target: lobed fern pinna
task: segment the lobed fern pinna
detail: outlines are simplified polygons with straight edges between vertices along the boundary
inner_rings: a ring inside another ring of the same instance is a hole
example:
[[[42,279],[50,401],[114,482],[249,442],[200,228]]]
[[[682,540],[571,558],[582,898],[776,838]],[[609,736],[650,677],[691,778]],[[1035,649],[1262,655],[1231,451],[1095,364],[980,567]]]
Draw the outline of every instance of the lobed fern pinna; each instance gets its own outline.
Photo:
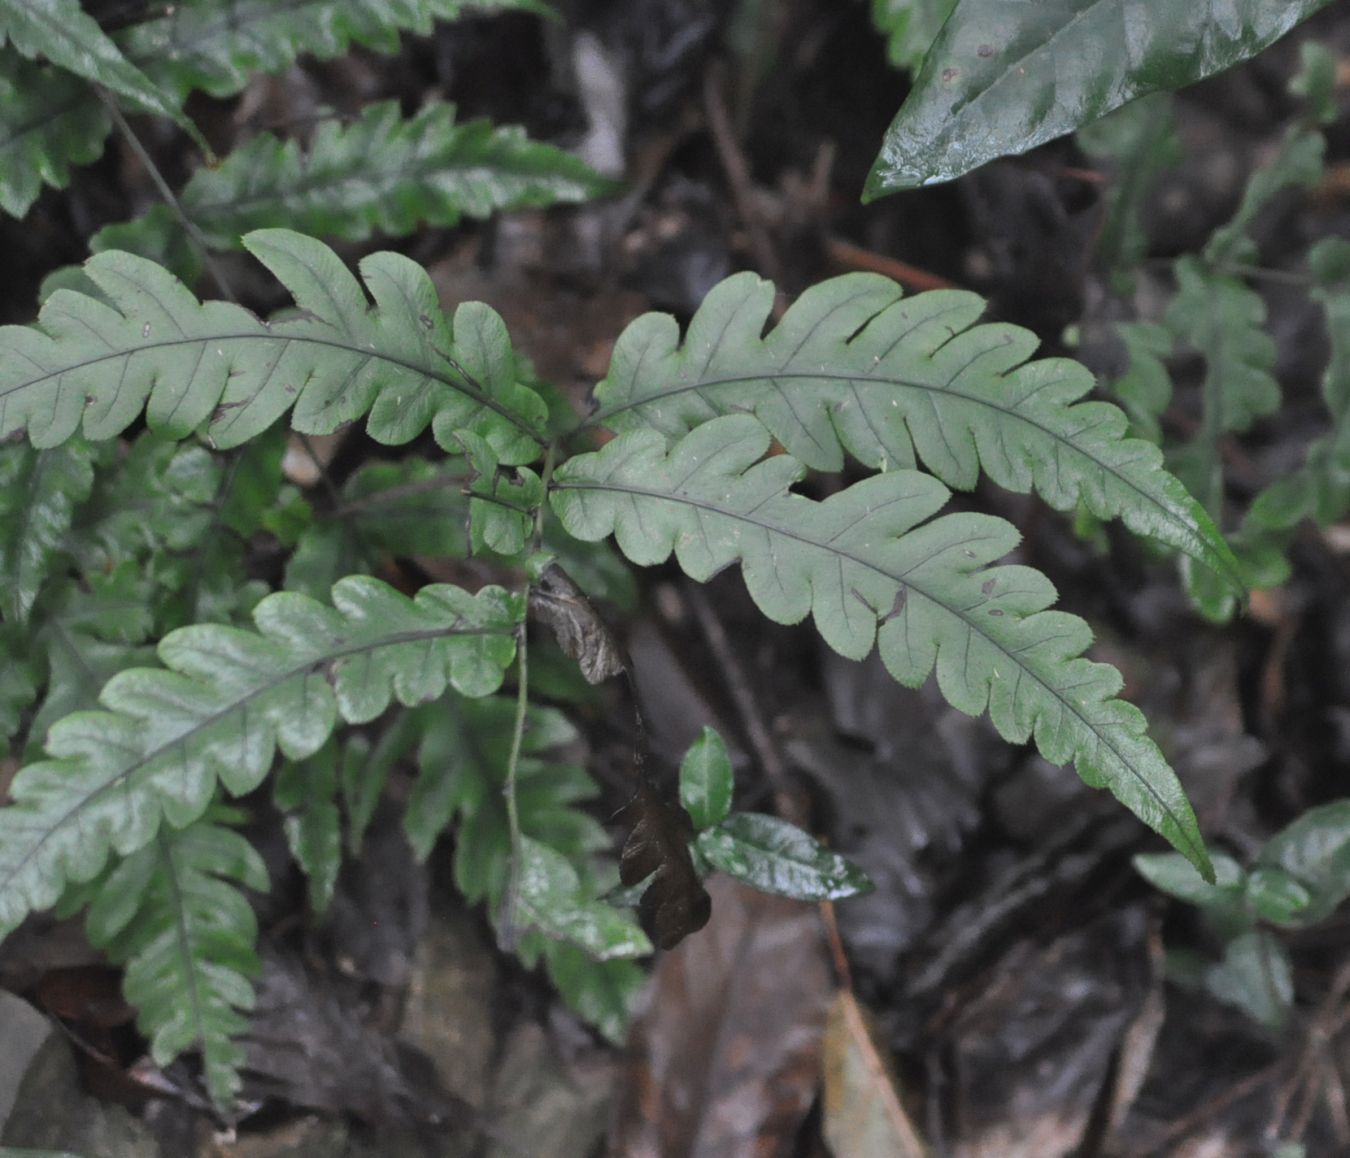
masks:
[[[624,669],[622,648],[597,661],[599,626],[587,601],[614,568],[585,545],[607,539],[639,567],[674,559],[696,581],[738,564],[754,603],[779,624],[811,619],[829,647],[856,659],[877,648],[894,679],[914,687],[933,674],[946,700],[1111,792],[1207,876],[1212,867],[1181,786],[1110,666],[1086,658],[1090,628],[1054,604],[1052,583],[1033,568],[996,562],[1018,544],[1017,528],[988,514],[941,514],[951,486],[970,488],[980,474],[1067,511],[1082,507],[1174,548],[1236,589],[1236,563],[1208,516],[1110,403],[1083,400],[1093,379],[1068,359],[1029,360],[1035,339],[1015,326],[979,323],[980,299],[942,290],[908,298],[886,278],[853,274],[815,285],[766,331],[773,288],[745,273],[714,288],[682,336],[673,318],[647,314],[622,333],[590,419],[559,425],[527,378],[501,318],[480,303],[444,311],[424,270],[392,252],[364,258],[359,282],[327,245],[291,231],[250,232],[243,243],[289,291],[297,309],[269,323],[230,303],[200,300],[159,264],[120,251],[97,254],[83,268],[97,292],[55,291],[32,326],[0,329],[0,436],[26,440],[25,463],[65,470],[78,497],[98,490],[98,447],[144,423],[133,444],[168,502],[167,471],[197,478],[225,450],[273,447],[280,423],[317,435],[360,421],[377,444],[404,446],[428,429],[444,460],[413,458],[357,477],[342,498],[356,505],[430,494],[438,503],[416,534],[452,534],[467,513],[466,550],[487,551],[522,577],[514,588],[429,585],[410,598],[359,571],[362,557],[291,500],[228,514],[243,529],[264,525],[295,546],[285,591],[236,601],[253,626],[205,621],[164,634],[152,655],[136,647],[151,628],[98,610],[131,576],[110,556],[100,581],[72,593],[50,569],[30,568],[27,593],[6,614],[12,652],[28,645],[33,606],[72,607],[103,644],[123,643],[98,708],[55,718],[0,809],[0,930],[7,932],[35,910],[90,901],[90,932],[124,961],[158,1058],[200,1048],[211,1093],[223,1107],[238,1089],[240,1012],[249,1007],[254,924],[236,889],[267,883],[230,827],[238,815],[222,798],[253,792],[282,757],[276,796],[318,906],[332,888],[341,800],[358,843],[387,769],[410,753],[422,769],[406,823],[421,856],[448,825],[458,825],[456,877],[469,899],[487,901],[504,935],[530,963],[540,959],[583,1016],[616,1034],[649,936],[606,896],[605,832],[574,805],[596,792],[586,773],[545,758],[571,725],[530,703],[526,618],[532,593],[548,595],[546,620],[597,680]],[[642,916],[666,945],[701,923],[697,876],[712,865],[800,895],[843,896],[865,885],[837,856],[705,801],[708,767],[729,778],[729,763],[702,750],[689,766],[689,814],[649,793],[624,858],[628,883],[656,874]],[[874,473],[820,502],[795,489],[809,470],[839,470],[847,455]],[[176,589],[209,620],[210,599],[181,576]],[[59,548],[41,535],[12,549],[42,560]],[[79,532],[88,543],[124,540],[97,519]],[[8,689],[12,722],[35,683]],[[596,451],[583,448],[599,428],[615,435]],[[164,882],[195,901],[172,906]]]

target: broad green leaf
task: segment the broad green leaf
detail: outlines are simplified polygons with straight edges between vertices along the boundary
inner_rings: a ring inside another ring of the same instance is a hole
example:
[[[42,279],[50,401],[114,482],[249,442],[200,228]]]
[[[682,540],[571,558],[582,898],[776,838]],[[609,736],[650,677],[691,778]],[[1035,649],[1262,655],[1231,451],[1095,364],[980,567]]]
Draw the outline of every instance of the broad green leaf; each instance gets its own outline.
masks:
[[[102,691],[103,712],[79,712],[56,722],[47,736],[48,759],[21,769],[10,788],[12,804],[0,810],[0,934],[13,929],[28,912],[52,905],[68,881],[80,882],[96,876],[112,851],[126,857],[154,840],[162,816],[172,828],[185,826],[203,814],[219,781],[235,796],[253,790],[270,769],[277,748],[289,759],[304,759],[322,746],[339,718],[360,724],[378,717],[395,698],[406,706],[439,698],[449,686],[466,695],[486,695],[497,688],[514,654],[514,632],[524,613],[520,597],[492,587],[472,596],[447,584],[426,587],[412,601],[377,580],[351,576],[334,586],[331,608],[296,593],[277,593],[260,602],[254,613],[257,632],[224,626],[191,626],[171,633],[159,643],[159,657],[168,670],[132,669],[116,675]]]
[[[1308,811],[1271,839],[1258,857],[1257,867],[1280,869],[1309,892],[1309,902],[1297,915],[1297,924],[1307,926],[1325,920],[1350,894],[1350,800],[1339,800]]]
[[[887,39],[887,55],[892,65],[912,71],[916,70],[956,5],[957,0],[872,0],[872,19],[875,26]]]
[[[0,51],[0,210],[19,218],[26,214],[45,184],[63,189],[69,182],[71,166],[90,163],[99,157],[112,123],[108,111],[78,78],[58,69],[33,64],[11,51]]]
[[[497,127],[483,120],[457,124],[453,105],[433,103],[405,120],[393,101],[371,104],[351,123],[323,122],[304,151],[297,142],[262,133],[213,166],[198,168],[179,195],[183,212],[213,248],[238,248],[242,235],[281,220],[300,233],[362,241],[374,231],[401,237],[420,225],[453,226],[464,216],[483,219],[498,211],[579,201],[607,191],[611,186],[577,158],[553,146],[530,140],[520,128]],[[90,243],[94,252],[118,247],[160,260],[164,230],[178,231],[172,217],[160,211],[129,223],[106,227]]]
[[[690,746],[681,763],[679,774],[680,801],[698,830],[711,828],[725,820],[730,810],[733,785],[733,774],[729,754],[721,737],[712,727],[705,726],[699,738]]]
[[[1233,858],[1223,853],[1212,854],[1215,881],[1206,881],[1187,859],[1176,853],[1138,854],[1132,859],[1135,869],[1156,888],[1170,896],[1202,909],[1220,935],[1234,936],[1251,928],[1252,920],[1245,906],[1246,872]]]
[[[908,469],[877,474],[819,503],[789,491],[804,469],[788,455],[765,458],[770,437],[755,417],[734,415],[707,421],[670,449],[660,432],[640,429],[616,438],[598,452],[571,459],[555,472],[551,502],[569,533],[586,540],[613,535],[624,554],[642,566],[661,563],[674,553],[682,569],[699,582],[738,562],[753,600],[775,622],[795,624],[811,614],[825,641],[843,656],[863,659],[876,643],[890,673],[906,686],[918,686],[936,669],[938,686],[951,705],[972,715],[987,711],[1000,734],[1016,744],[1032,739],[1053,764],[1073,761],[1087,784],[1106,788],[1178,848],[1207,876],[1212,873],[1192,812],[1176,777],[1148,735],[1142,713],[1115,697],[1123,683],[1116,669],[1081,658],[1092,636],[1082,619],[1048,609],[1055,592],[1043,575],[1027,567],[990,565],[1018,543],[1017,529],[997,518],[963,513],[930,520],[949,495],[932,477]]]
[[[1242,1010],[1262,1025],[1276,1030],[1284,1025],[1293,1002],[1293,979],[1291,962],[1285,946],[1266,930],[1255,930],[1236,937],[1226,945],[1223,962],[1209,966],[1204,975],[1204,985],[1215,997]]]
[[[130,100],[142,111],[167,117],[197,136],[196,131],[181,109],[181,100],[174,100],[125,57],[94,20],[82,10],[78,0],[0,0],[0,48],[9,40],[24,55],[31,59],[40,57]]]
[[[996,484],[1021,493],[1034,490],[1056,509],[1070,511],[1082,504],[1098,518],[1121,518],[1130,529],[1187,553],[1240,590],[1236,561],[1207,513],[1162,466],[1157,447],[1126,435],[1127,419],[1115,405],[1083,399],[1094,379],[1083,365],[1060,357],[1028,361],[1038,341],[1029,331],[1006,324],[974,325],[985,305],[978,296],[962,291],[934,291],[907,298],[893,281],[873,274],[849,274],[809,288],[766,335],[774,294],[772,285],[746,272],[715,286],[690,322],[683,344],[674,318],[648,313],[627,327],[616,346],[608,375],[595,391],[601,407],[593,420],[621,431],[650,427],[673,439],[717,414],[751,411],[791,454],[815,469],[839,470],[846,451],[868,466],[884,470],[914,467],[916,459],[951,488],[973,489],[982,469]]]
[[[273,785],[273,802],[283,816],[283,829],[292,855],[306,876],[310,910],[317,915],[325,912],[333,896],[342,860],[340,818],[336,801],[338,772],[338,747],[331,739],[306,760],[284,762]]]
[[[88,498],[94,482],[93,451],[83,440],[73,439],[67,445],[38,451],[21,443],[0,447],[0,610],[8,623],[25,624],[40,591],[53,572],[55,558],[66,543],[77,507]]]
[[[563,855],[529,837],[523,837],[521,843],[519,910],[522,922],[548,936],[574,945],[598,961],[641,956],[652,951],[651,943],[631,917],[602,901],[584,899],[578,874]]]
[[[1260,0],[1039,0],[1033,3],[1010,3],[1005,0],[960,0],[926,57],[910,94],[888,130],[866,185],[865,201],[908,188],[951,180],[999,156],[1021,153],[1086,124],[1146,93],[1178,89],[1250,58],[1330,1],[1296,0],[1273,4]]]
[[[87,925],[90,940],[126,969],[123,985],[125,996],[138,1010],[138,1027],[149,1037],[152,1056],[163,1067],[188,1048],[201,1051],[206,1087],[216,1105],[227,1111],[239,1089],[245,1050],[235,1041],[248,1026],[244,1015],[255,1003],[250,978],[260,970],[255,950],[257,919],[238,886],[266,892],[270,884],[263,860],[243,836],[221,822],[235,818],[223,809],[181,830],[162,828],[151,842],[114,867],[90,906]]]
[[[151,430],[180,439],[203,425],[216,446],[236,446],[261,433],[289,409],[296,430],[321,434],[367,415],[371,436],[385,443],[406,443],[430,423],[439,438],[461,428],[483,435],[504,463],[528,461],[540,452],[543,401],[518,382],[515,358],[502,319],[478,302],[459,306],[452,325],[439,308],[436,291],[425,271],[404,257],[384,252],[364,258],[360,268],[376,304],[372,311],[361,286],[332,251],[317,241],[281,229],[250,233],[245,244],[292,292],[301,315],[269,324],[229,302],[201,303],[163,268],[125,253],[106,253],[93,256],[84,268],[114,305],[69,291],[56,291],[43,307],[36,327],[0,326],[0,437],[25,429],[36,447],[58,446],[82,427],[88,438],[103,439],[118,434],[144,411]]]
[[[805,901],[836,900],[870,892],[873,886],[864,873],[845,858],[826,849],[806,833],[783,820],[766,814],[736,812],[715,827],[699,834],[696,843],[697,851],[715,868],[762,891]]]

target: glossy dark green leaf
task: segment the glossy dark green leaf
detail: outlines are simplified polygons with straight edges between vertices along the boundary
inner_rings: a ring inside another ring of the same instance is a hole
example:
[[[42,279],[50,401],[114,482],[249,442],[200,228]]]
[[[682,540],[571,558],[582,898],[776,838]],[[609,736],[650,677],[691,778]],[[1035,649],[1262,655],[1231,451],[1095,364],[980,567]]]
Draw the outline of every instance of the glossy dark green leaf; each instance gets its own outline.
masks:
[[[679,775],[679,789],[681,802],[698,830],[710,829],[725,820],[730,810],[733,785],[733,773],[729,756],[724,742],[714,728],[705,725],[699,738],[690,746],[681,763]]]
[[[1248,59],[1329,2],[1325,0],[1188,0],[1042,0],[1012,3],[1007,0],[961,0],[928,54],[910,95],[892,123],[867,182],[865,199],[952,179],[996,157],[1020,153],[1091,122],[1136,97],[1159,90],[1175,90]]]
[[[841,856],[826,849],[805,832],[777,817],[756,813],[734,813],[716,827],[698,835],[697,849],[713,867],[762,891],[805,901],[837,900],[869,892],[873,886],[862,870]]]

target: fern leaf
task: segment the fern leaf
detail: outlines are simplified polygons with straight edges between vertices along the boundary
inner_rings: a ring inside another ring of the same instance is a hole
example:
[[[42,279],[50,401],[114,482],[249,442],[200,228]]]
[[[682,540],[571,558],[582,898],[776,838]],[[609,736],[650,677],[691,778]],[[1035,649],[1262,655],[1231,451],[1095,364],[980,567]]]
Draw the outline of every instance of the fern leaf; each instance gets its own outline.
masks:
[[[219,98],[238,93],[253,74],[281,72],[304,54],[325,61],[344,55],[354,43],[386,53],[397,51],[400,32],[429,36],[435,20],[454,20],[470,8],[481,11],[509,9],[544,10],[538,0],[178,0],[157,19],[135,24],[118,37],[128,57],[139,63],[163,89],[180,98],[197,89]]]
[[[181,111],[181,101],[173,101],[138,68],[128,60],[93,19],[82,10],[78,0],[0,0],[0,48],[8,40],[29,59],[43,57],[62,68],[128,99],[145,112],[164,116],[189,129],[192,125]]]
[[[429,35],[435,19],[453,20],[469,8],[547,10],[534,0],[326,0],[179,0],[156,18],[131,25],[111,38],[127,61],[144,74],[175,110],[198,88],[218,98],[237,94],[255,73],[284,71],[302,55],[328,60],[345,54],[353,43],[390,53],[397,48],[401,31]],[[101,155],[111,122],[95,92],[71,75],[51,67],[13,68],[7,54],[0,54],[0,67],[14,82],[11,94],[0,102],[0,207],[19,217],[28,211],[43,182],[61,188],[69,182],[69,165],[92,162]],[[7,162],[27,157],[36,163],[21,169]],[[6,0],[21,8],[27,0]],[[0,97],[8,85],[0,78]]]
[[[138,1010],[138,1025],[150,1040],[151,1054],[162,1067],[189,1048],[201,1051],[206,1088],[217,1106],[227,1110],[239,1090],[244,1051],[235,1039],[247,1028],[245,1014],[255,1002],[250,978],[260,970],[255,950],[256,918],[239,885],[264,893],[270,886],[263,860],[244,837],[222,822],[238,818],[234,813],[221,809],[182,830],[161,829],[150,844],[113,867],[90,906],[87,923],[90,940],[126,969],[123,994]]]
[[[0,935],[11,930],[30,911],[52,905],[68,881],[85,881],[100,871],[111,850],[126,856],[152,842],[162,818],[180,828],[203,814],[220,780],[233,795],[251,791],[269,770],[277,747],[290,759],[306,758],[325,741],[338,719],[364,723],[384,712],[393,697],[408,705],[438,698],[450,685],[463,694],[484,695],[496,689],[514,653],[514,632],[524,615],[523,599],[493,587],[472,596],[446,584],[424,588],[412,601],[377,580],[352,576],[334,586],[332,609],[297,593],[278,593],[262,601],[254,611],[257,633],[227,626],[191,626],[171,633],[159,643],[159,657],[169,670],[135,669],[119,673],[102,691],[103,712],[79,712],[54,724],[47,737],[48,760],[23,768],[11,786],[12,805],[0,810]]]
[[[36,199],[44,183],[61,189],[69,183],[71,166],[90,163],[99,157],[112,124],[108,112],[77,77],[57,69],[38,66],[11,52],[0,52],[0,210],[17,217],[23,217]]]
[[[332,899],[342,861],[342,847],[339,810],[336,801],[338,782],[338,746],[331,740],[306,760],[285,762],[277,775],[273,788],[273,802],[283,814],[283,829],[292,855],[307,879],[310,910],[316,914],[324,913]]]
[[[1126,437],[1126,418],[1113,404],[1079,400],[1094,384],[1087,368],[1063,358],[1028,361],[1037,341],[1029,331],[1005,324],[973,325],[985,306],[979,297],[963,291],[934,291],[903,300],[901,287],[877,274],[849,274],[808,289],[771,332],[762,337],[773,301],[773,287],[751,274],[739,274],[716,286],[695,314],[681,347],[677,323],[667,315],[649,314],[629,325],[617,344],[608,376],[596,389],[600,408],[594,420],[620,431],[648,426],[675,438],[713,415],[750,410],[797,459],[816,469],[838,470],[845,450],[866,464],[883,470],[913,467],[917,455],[931,472],[952,488],[971,489],[982,468],[997,484],[1020,493],[1034,489],[1056,510],[1073,510],[1081,503],[1098,518],[1120,517],[1132,530],[1176,547],[1240,589],[1236,561],[1210,518],[1178,481],[1161,468],[1161,453],[1149,443]]]
[[[875,475],[818,504],[789,490],[804,468],[786,454],[762,460],[770,438],[753,416],[734,415],[708,421],[669,449],[659,431],[633,431],[557,469],[552,504],[569,532],[585,540],[613,534],[622,552],[638,564],[655,565],[674,553],[685,572],[700,582],[738,561],[753,600],[774,622],[796,623],[810,614],[827,643],[845,657],[862,659],[877,641],[884,663],[899,682],[916,687],[936,668],[938,687],[953,706],[972,715],[987,710],[998,732],[1013,743],[1033,739],[1052,763],[1073,762],[1087,784],[1105,787],[1208,874],[1209,864],[1192,812],[1171,769],[1147,735],[1139,710],[1115,698],[1123,681],[1114,668],[1080,658],[1092,636],[1083,620],[1046,608],[1054,601],[1054,589],[1040,573],[1026,567],[989,565],[1017,545],[1018,533],[1004,520],[976,514],[949,515],[920,525],[944,504],[948,490],[928,475],[908,470]]]
[[[78,439],[63,446],[40,451],[21,444],[0,448],[0,584],[4,585],[0,605],[6,622],[24,624],[44,583],[53,572],[52,562],[70,531],[77,506],[89,497],[94,479],[92,448]]]
[[[209,244],[221,248],[236,248],[243,234],[282,219],[298,232],[361,241],[375,231],[400,237],[422,224],[452,226],[463,216],[482,219],[502,210],[580,201],[605,191],[611,185],[578,159],[554,146],[530,140],[519,127],[498,128],[483,120],[457,124],[453,105],[433,104],[404,120],[395,101],[370,105],[353,124],[323,123],[304,152],[296,141],[263,134],[225,157],[217,166],[198,168],[180,195],[181,207]],[[154,257],[159,233],[176,228],[162,212],[126,224],[107,227],[90,243],[94,252],[118,247]]]
[[[268,324],[229,302],[201,303],[178,281],[156,264],[120,252],[95,255],[84,267],[112,305],[66,289],[55,292],[43,306],[37,327],[0,327],[0,437],[25,429],[36,447],[59,445],[81,427],[94,440],[119,434],[144,410],[150,428],[167,437],[184,437],[202,424],[217,446],[236,446],[255,436],[293,406],[292,425],[305,433],[326,433],[369,413],[368,430],[379,442],[404,443],[431,423],[439,439],[464,428],[485,438],[503,462],[515,464],[538,456],[546,413],[542,399],[516,381],[516,362],[501,318],[479,302],[459,306],[452,326],[440,309],[434,287],[423,269],[402,256],[381,252],[362,260],[361,271],[377,305],[371,310],[360,285],[329,247],[283,229],[251,233],[245,243],[293,294],[302,316]]]

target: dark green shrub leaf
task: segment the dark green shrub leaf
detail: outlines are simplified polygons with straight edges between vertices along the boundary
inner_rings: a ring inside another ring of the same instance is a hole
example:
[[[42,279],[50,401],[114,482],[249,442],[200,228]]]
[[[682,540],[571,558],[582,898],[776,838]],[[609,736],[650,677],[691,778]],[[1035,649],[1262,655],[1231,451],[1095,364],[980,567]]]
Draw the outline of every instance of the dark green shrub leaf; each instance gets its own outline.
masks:
[[[712,727],[705,726],[699,738],[690,746],[681,763],[679,775],[680,800],[698,830],[711,828],[725,820],[730,810],[733,785],[733,774],[729,754],[721,737]]]
[[[870,892],[873,886],[864,873],[846,859],[826,849],[806,833],[778,817],[756,813],[734,813],[716,827],[701,833],[697,839],[698,852],[715,868],[762,891],[805,901],[835,900]]]
[[[865,199],[954,178],[999,156],[1021,153],[1075,129],[1146,93],[1180,88],[1250,58],[1330,1],[1296,0],[1272,5],[1242,0],[1038,0],[1034,3],[1008,3],[1004,0],[960,0],[926,57],[911,94],[891,124],[866,186]]]

